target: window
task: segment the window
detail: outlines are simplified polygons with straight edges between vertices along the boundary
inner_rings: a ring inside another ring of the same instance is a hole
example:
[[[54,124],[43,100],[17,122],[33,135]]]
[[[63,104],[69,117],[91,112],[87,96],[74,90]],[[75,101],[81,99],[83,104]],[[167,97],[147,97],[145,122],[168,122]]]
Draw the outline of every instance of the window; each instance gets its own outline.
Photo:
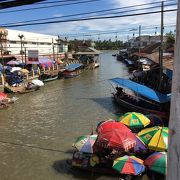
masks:
[[[10,41],[11,44],[17,44],[19,42],[15,41]]]

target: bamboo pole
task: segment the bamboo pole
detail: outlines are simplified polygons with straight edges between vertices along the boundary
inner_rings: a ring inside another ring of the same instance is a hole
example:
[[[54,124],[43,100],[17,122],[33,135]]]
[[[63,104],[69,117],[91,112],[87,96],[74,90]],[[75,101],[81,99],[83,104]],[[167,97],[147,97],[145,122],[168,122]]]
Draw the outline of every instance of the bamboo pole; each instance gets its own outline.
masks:
[[[4,86],[5,82],[3,74],[1,74],[2,85]]]
[[[171,108],[169,126],[169,140],[168,159],[167,176],[167,180],[179,180],[180,178],[180,0],[178,0],[178,11],[177,18],[176,37],[175,56],[174,66],[173,75],[172,94],[171,103]]]

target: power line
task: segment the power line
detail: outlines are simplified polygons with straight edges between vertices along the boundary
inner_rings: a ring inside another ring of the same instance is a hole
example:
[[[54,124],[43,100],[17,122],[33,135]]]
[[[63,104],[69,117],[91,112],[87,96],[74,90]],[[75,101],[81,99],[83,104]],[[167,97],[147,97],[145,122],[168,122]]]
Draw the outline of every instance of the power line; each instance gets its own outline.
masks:
[[[58,7],[63,6],[73,5],[80,4],[89,3],[94,2],[101,1],[103,0],[85,0],[87,1],[82,1],[69,3],[56,5],[47,6],[39,7],[29,8],[23,9],[13,10],[2,12],[0,12],[0,14],[9,13],[20,12],[25,11],[36,10],[50,8]]]
[[[132,7],[132,6],[129,6],[125,7],[117,8],[113,9],[109,9],[98,11],[92,11],[84,13],[72,14],[58,17],[48,18],[44,18],[31,20],[25,21],[20,21],[12,23],[1,24],[1,26],[12,25],[19,23],[35,22],[38,21],[38,22],[41,21],[55,19],[64,18],[76,16],[85,15],[104,12],[113,11],[115,10],[126,9],[130,7]],[[106,15],[111,14],[116,14],[128,12],[138,11],[151,9],[161,7],[159,4],[158,6],[148,7],[140,9],[135,9],[123,11],[117,12],[108,13],[108,14],[107,13],[105,14],[96,15],[96,17],[99,16]],[[165,5],[165,7],[176,5],[178,4],[168,4],[170,5]],[[142,5],[137,5],[138,7],[140,6],[144,6],[144,4]],[[133,7],[137,7],[135,6],[133,6]],[[151,2],[150,4],[152,4]]]
[[[19,24],[13,25],[1,26],[6,28],[10,27],[14,27],[27,26],[39,25],[50,24],[58,23],[73,22],[83,21],[92,20],[108,19],[118,18],[127,17],[138,16],[142,15],[155,14],[161,13],[161,11],[153,11],[149,12],[140,13],[128,14],[124,15],[108,16],[95,17],[85,18],[74,19],[62,20],[51,21],[41,22],[35,23]],[[177,11],[177,9],[168,9],[166,10],[162,11],[164,12],[170,12]]]

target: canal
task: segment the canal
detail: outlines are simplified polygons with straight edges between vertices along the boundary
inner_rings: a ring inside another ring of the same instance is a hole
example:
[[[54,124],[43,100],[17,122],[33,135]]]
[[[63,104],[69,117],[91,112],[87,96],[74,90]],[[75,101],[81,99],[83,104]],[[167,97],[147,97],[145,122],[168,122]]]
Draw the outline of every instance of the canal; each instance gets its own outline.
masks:
[[[57,80],[53,82],[49,82],[39,91],[22,95],[18,95],[18,101],[7,109],[0,111],[0,157],[1,161],[0,166],[1,171],[0,176],[0,180],[40,180],[93,179],[108,180],[113,178],[107,176],[101,175],[96,176],[93,178],[89,174],[69,169],[69,167],[66,163],[66,160],[70,158],[72,154],[72,144],[76,137],[85,134],[89,134],[96,126],[98,122],[112,118],[116,115],[119,110],[117,106],[113,103],[111,95],[113,89],[108,79],[115,77],[128,77],[128,73],[126,67],[115,59],[112,55],[112,52],[100,54],[100,61],[101,65],[99,69],[85,71],[77,78],[62,80]]]

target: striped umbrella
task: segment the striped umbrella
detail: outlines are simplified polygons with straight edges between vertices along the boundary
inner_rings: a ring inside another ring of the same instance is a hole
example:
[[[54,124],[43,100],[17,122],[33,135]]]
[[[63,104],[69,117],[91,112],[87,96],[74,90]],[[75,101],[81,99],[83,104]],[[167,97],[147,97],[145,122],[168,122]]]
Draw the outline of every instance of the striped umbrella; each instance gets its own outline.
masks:
[[[121,174],[123,174],[138,175],[145,171],[145,166],[143,164],[143,160],[140,159],[135,157],[136,156],[130,156],[124,155],[126,156],[120,157],[114,160],[113,166],[112,168],[119,172]]]
[[[126,113],[122,116],[120,118],[120,122],[126,125],[127,126],[132,129],[140,129],[145,127],[150,124],[150,120],[144,115],[140,113],[134,112],[129,112],[127,113]]]
[[[93,146],[97,138],[97,135],[86,135],[78,137],[76,141],[73,146],[78,150],[85,153],[93,153]]]
[[[148,145],[148,148],[153,150],[162,151],[167,150],[168,146],[168,127],[164,127],[156,126],[155,127],[149,128],[144,129],[138,133],[138,135],[143,142],[147,145]]]
[[[167,153],[165,152],[156,152],[152,154],[144,161],[144,163],[148,168],[149,169],[152,171],[154,171],[161,174],[166,175],[167,167]]]

